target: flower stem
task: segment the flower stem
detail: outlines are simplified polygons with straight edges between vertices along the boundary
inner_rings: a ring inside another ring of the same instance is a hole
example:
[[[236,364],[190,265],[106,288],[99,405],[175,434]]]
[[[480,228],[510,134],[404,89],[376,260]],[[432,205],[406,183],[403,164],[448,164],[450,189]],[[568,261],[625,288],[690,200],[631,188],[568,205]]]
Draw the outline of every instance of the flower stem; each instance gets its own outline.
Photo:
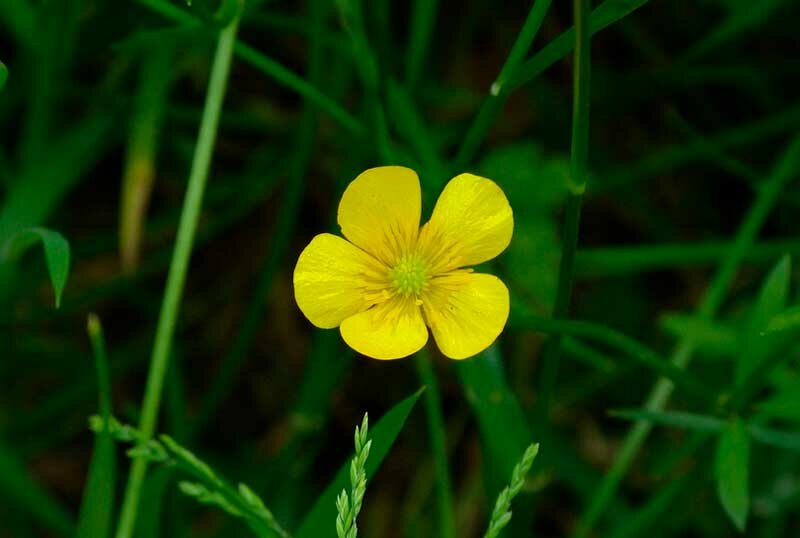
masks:
[[[570,175],[570,193],[566,204],[563,237],[563,246],[553,318],[560,319],[566,317],[569,307],[574,276],[574,261],[578,237],[582,202],[586,184],[589,126],[590,50],[590,35],[589,22],[590,8],[588,0],[574,0],[573,11],[576,43],[573,70],[573,106]],[[544,354],[539,402],[539,409],[546,415],[557,379],[560,358],[561,336],[556,335],[550,342]]]
[[[800,166],[800,137],[795,137],[769,178],[765,182],[739,229],[728,253],[719,267],[697,311],[698,317],[710,320],[715,316],[740,265],[786,183],[795,177]],[[580,519],[573,534],[574,538],[585,538],[613,498],[619,484],[652,428],[652,422],[638,421],[627,434],[614,463],[600,485],[589,506]],[[664,409],[673,391],[673,384],[661,377],[655,385],[643,406],[648,411],[660,411]],[[676,346],[669,360],[676,366],[685,369],[690,362],[696,345],[694,333],[688,333]]]
[[[145,441],[151,438],[155,430],[165,376],[181,298],[211,160],[220,113],[224,98],[239,19],[238,14],[220,33],[211,72],[199,133],[177,235],[176,242],[159,319],[143,403],[139,428]],[[134,529],[143,480],[146,472],[147,461],[136,458],[132,464],[124,498],[116,538],[131,538]]]
[[[439,514],[440,528],[439,536],[443,538],[455,538],[455,525],[453,513],[452,491],[446,447],[445,432],[445,427],[441,405],[441,399],[436,377],[432,367],[429,353],[424,349],[416,354],[415,361],[421,381],[427,388],[424,395],[430,441],[434,460],[436,479],[436,485]]]

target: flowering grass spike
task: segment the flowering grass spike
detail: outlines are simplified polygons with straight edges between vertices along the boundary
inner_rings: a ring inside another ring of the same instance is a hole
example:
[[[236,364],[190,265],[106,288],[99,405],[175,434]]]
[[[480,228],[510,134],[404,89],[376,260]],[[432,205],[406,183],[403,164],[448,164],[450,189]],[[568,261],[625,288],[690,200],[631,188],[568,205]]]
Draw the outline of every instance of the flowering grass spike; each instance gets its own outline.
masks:
[[[487,348],[503,330],[509,314],[509,293],[502,281],[493,275],[476,273],[468,267],[493,259],[509,245],[513,231],[513,212],[501,188],[491,180],[470,174],[460,174],[446,185],[435,206],[430,220],[421,227],[421,190],[416,172],[404,167],[388,166],[370,169],[359,175],[345,190],[338,208],[338,222],[346,239],[327,233],[317,235],[301,253],[294,272],[294,291],[299,308],[314,325],[321,328],[339,328],[344,341],[359,353],[378,359],[395,359],[410,355],[422,348],[428,340],[428,326],[443,354],[454,359],[468,358]]]

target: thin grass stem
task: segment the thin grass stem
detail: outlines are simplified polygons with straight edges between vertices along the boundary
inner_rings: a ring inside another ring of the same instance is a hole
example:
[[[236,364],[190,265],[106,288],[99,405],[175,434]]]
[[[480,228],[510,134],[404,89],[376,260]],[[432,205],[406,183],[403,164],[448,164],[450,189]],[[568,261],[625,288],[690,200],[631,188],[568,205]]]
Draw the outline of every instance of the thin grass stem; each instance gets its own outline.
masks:
[[[796,137],[789,145],[742,222],[728,253],[719,267],[702,301],[697,309],[697,317],[709,320],[715,316],[740,265],[784,187],[790,179],[795,178],[800,164],[800,137]],[[610,470],[599,487],[590,504],[579,521],[572,536],[576,538],[585,538],[589,533],[614,496],[618,486],[653,427],[652,422],[638,421],[629,431]],[[663,378],[657,381],[643,407],[649,411],[662,411],[666,405],[675,386],[669,381]],[[687,333],[677,344],[670,359],[672,364],[682,369],[689,365],[696,345],[694,333]]]
[[[506,83],[509,77],[521,63],[535,38],[541,26],[545,16],[551,4],[551,0],[536,0],[531,7],[525,22],[497,78],[490,88],[490,92],[484,100],[464,139],[457,152],[453,166],[454,170],[460,171],[470,164],[477,150],[500,111],[508,96],[508,92]]]
[[[238,26],[239,19],[238,14],[220,33],[211,71],[205,104],[177,235],[176,242],[159,319],[143,403],[139,428],[145,441],[151,439],[155,430],[165,376],[168,368],[170,352],[179,308],[211,161],[220,113],[223,104]],[[142,486],[147,467],[146,459],[136,458],[132,464],[123,502],[116,538],[130,538],[134,530]]]
[[[563,247],[553,314],[553,319],[562,319],[568,314],[575,271],[574,262],[578,239],[582,201],[586,186],[589,131],[590,51],[590,33],[589,24],[590,6],[588,0],[574,0],[573,11],[576,38],[573,71],[573,106],[570,175],[570,191],[566,206],[563,236]],[[547,414],[557,380],[560,357],[561,337],[557,335],[549,343],[543,356],[540,394],[538,404],[543,415]]]

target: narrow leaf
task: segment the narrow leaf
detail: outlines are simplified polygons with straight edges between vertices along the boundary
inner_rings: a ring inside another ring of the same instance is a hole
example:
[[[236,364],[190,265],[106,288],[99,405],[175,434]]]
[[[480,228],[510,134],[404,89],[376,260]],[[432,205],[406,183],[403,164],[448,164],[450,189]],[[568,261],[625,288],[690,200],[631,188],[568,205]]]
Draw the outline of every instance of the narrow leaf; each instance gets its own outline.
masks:
[[[740,386],[768,355],[774,344],[773,338],[763,333],[772,318],[785,309],[787,297],[789,290],[791,265],[789,256],[785,256],[770,273],[764,282],[758,297],[752,308],[742,341],[740,354],[736,366],[736,385]]]
[[[2,90],[5,85],[6,82],[8,77],[8,70],[6,66],[4,65],[2,61],[0,61],[0,90]]]
[[[94,449],[82,501],[76,534],[77,538],[106,538],[110,534],[114,504],[115,478],[115,448],[111,432],[111,396],[109,368],[101,324],[96,315],[89,315],[88,330],[94,353],[99,391],[99,406],[104,426],[96,435]]]
[[[661,317],[659,324],[663,330],[679,338],[686,338],[691,337],[696,343],[698,350],[706,353],[711,356],[728,358],[738,351],[738,334],[734,327],[722,323],[717,320],[710,320],[695,316],[673,313]]]
[[[777,314],[770,319],[764,331],[767,334],[772,333],[800,329],[800,305],[795,305]]]
[[[627,420],[638,421],[644,420],[652,422],[659,425],[706,432],[717,432],[723,429],[725,422],[718,418],[710,416],[681,412],[664,412],[650,411],[643,409],[621,409],[619,410],[612,410],[609,414],[613,417]]]
[[[513,393],[507,386],[502,366],[493,347],[482,354],[474,358],[456,363],[456,370],[469,402],[476,416],[482,439],[488,452],[488,459],[503,482],[510,476],[520,455],[524,452],[533,436],[521,406]]]
[[[336,506],[337,494],[347,487],[349,480],[350,463],[349,459],[342,466],[334,479],[317,499],[313,507],[307,514],[298,531],[294,534],[295,538],[315,538],[334,537],[337,529],[330,523],[336,520],[337,511]],[[397,404],[380,419],[375,426],[370,428],[371,448],[365,467],[367,480],[373,476],[394,443],[406,420],[422,392],[422,389]]]
[[[749,464],[750,442],[749,435],[745,426],[739,419],[734,419],[727,426],[719,438],[716,456],[715,466],[718,496],[725,511],[739,530],[743,532],[745,528],[749,509]]]
[[[44,250],[46,264],[55,295],[55,306],[60,307],[61,297],[68,277],[70,261],[70,249],[69,244],[65,238],[57,232],[43,228],[31,227],[16,232],[9,237],[0,249],[0,260],[4,259],[9,260],[17,259],[25,250],[37,242],[41,242]]]

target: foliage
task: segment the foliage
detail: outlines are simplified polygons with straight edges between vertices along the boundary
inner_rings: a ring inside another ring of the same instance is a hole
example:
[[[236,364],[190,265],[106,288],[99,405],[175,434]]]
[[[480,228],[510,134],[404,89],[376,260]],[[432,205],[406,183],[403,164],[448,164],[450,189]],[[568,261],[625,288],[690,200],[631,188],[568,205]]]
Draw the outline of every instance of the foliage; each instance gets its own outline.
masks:
[[[298,538],[361,536],[497,536],[720,537],[789,538],[800,523],[800,320],[797,211],[800,206],[800,69],[795,58],[798,2],[598,0],[504,2],[312,0],[297,3],[256,0],[1,1],[0,15],[0,537],[291,536]],[[406,165],[420,174],[423,226],[447,180],[464,171],[490,178],[503,189],[514,212],[514,234],[507,251],[474,271],[499,276],[509,289],[512,310],[502,335],[477,357],[451,362],[432,343],[409,360],[374,362],[347,349],[338,332],[314,329],[297,309],[291,276],[302,247],[323,230],[340,235],[337,204],[346,185],[362,171],[382,165]],[[359,428],[353,454],[352,428],[367,408],[377,421]],[[532,439],[543,448],[532,463]]]

